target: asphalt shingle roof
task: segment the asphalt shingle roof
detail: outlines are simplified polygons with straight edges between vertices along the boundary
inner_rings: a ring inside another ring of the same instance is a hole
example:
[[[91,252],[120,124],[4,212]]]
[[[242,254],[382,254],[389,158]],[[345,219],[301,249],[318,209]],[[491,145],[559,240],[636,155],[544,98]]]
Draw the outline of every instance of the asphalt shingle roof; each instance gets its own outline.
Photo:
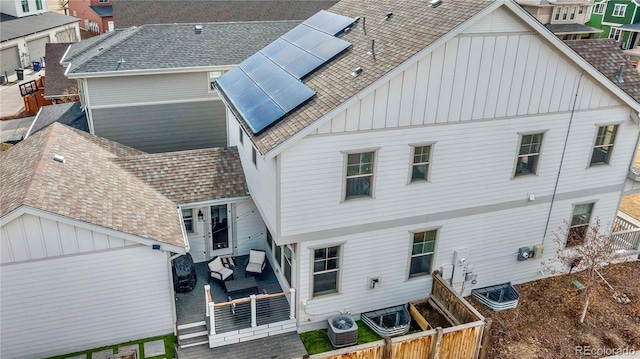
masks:
[[[178,204],[184,204],[212,200],[248,196],[249,193],[242,168],[239,155],[236,147],[227,147],[225,148],[214,148],[126,157],[115,160],[119,165],[150,185],[165,196]]]
[[[295,20],[303,20],[311,16],[320,10],[325,10],[334,5],[338,0],[263,0],[259,1],[251,0],[192,0],[186,1],[164,0],[118,0],[113,3],[115,24],[117,28],[122,28],[147,24],[177,23],[254,21]]]
[[[70,103],[55,104],[41,107],[37,115],[34,119],[27,135],[28,136],[32,135],[53,123],[57,122],[88,133],[89,129],[86,114],[81,108],[80,102],[72,102]]]
[[[591,64],[600,72],[626,93],[633,98],[636,102],[640,103],[640,75],[633,67],[615,40],[611,39],[583,39],[577,40],[564,41],[566,44],[583,58]],[[621,83],[616,81],[616,75],[622,63],[624,66],[622,74],[623,82]]]
[[[544,26],[552,32],[559,35],[564,34],[570,34],[591,33],[600,33],[604,30],[593,28],[583,24],[545,24]]]
[[[92,73],[112,71],[170,69],[177,68],[236,65],[300,23],[296,21],[239,22],[227,23],[202,23],[202,33],[195,34],[195,24],[170,24],[144,25],[140,27],[114,31],[97,37],[102,39],[93,40],[90,44],[83,44],[84,41],[73,45],[64,62],[71,61],[70,73]],[[121,57],[126,62],[117,65]]]
[[[0,154],[0,171],[2,178],[0,185],[0,216],[4,216],[22,206],[26,206],[96,225],[178,246],[185,247],[180,219],[175,203],[117,165],[113,160],[119,157],[144,154],[140,151],[71,128],[62,124],[55,123]],[[65,159],[64,164],[53,160],[54,155],[62,155]]]
[[[54,12],[47,12],[40,14],[18,18],[13,16],[2,13],[0,13],[0,25],[1,29],[0,34],[0,41],[6,41],[53,28],[80,21],[80,19]]]
[[[405,61],[491,4],[491,0],[467,0],[443,1],[441,5],[435,8],[430,7],[428,2],[411,0],[382,0],[376,1],[342,0],[328,11],[354,18],[366,18],[366,34],[362,29],[361,22],[356,24],[350,32],[339,37],[353,44],[351,47],[321,67],[302,81],[317,93],[310,101],[286,115],[271,127],[257,135],[253,135],[247,124],[241,121],[242,125],[252,138],[261,154],[267,153],[370,85],[375,81]],[[368,54],[372,39],[375,39],[375,57]],[[357,78],[350,74],[359,66],[364,70]],[[387,20],[385,15],[389,12],[393,12],[391,19]]]
[[[44,97],[55,98],[60,97],[66,94],[78,94],[77,82],[76,80],[67,78],[64,74],[66,69],[60,62],[62,57],[72,43],[48,43],[45,45],[46,63],[46,80],[44,92]]]

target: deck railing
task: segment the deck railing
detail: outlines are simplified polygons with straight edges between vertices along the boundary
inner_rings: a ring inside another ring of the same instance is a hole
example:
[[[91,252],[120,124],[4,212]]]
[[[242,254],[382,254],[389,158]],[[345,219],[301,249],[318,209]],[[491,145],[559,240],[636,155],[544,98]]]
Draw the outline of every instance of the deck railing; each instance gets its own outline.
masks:
[[[633,251],[640,250],[640,223],[629,216],[621,212],[619,212],[614,223],[612,235],[614,240],[613,249],[615,251]]]

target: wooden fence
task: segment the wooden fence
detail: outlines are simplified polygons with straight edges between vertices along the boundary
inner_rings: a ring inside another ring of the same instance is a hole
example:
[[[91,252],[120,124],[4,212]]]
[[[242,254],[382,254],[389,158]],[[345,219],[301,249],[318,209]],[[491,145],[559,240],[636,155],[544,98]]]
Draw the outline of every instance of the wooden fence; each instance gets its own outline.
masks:
[[[304,357],[311,359],[471,359],[481,359],[485,358],[491,323],[491,318],[486,319],[443,280],[437,271],[433,273],[433,281],[432,292],[428,300],[448,319],[458,324],[448,328],[436,328],[412,334],[377,341],[369,343]],[[412,316],[422,328],[427,323],[414,308],[410,305]]]

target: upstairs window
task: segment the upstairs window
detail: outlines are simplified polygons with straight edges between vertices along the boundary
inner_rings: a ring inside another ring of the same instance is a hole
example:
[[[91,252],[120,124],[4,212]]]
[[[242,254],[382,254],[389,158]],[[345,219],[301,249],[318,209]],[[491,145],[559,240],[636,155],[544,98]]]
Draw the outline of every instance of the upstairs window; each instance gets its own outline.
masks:
[[[584,8],[583,6],[579,6],[578,9],[578,14],[583,14],[584,12]]]
[[[626,9],[627,5],[621,4],[615,4],[614,7],[613,12],[613,16],[620,17],[624,17],[626,12]]]
[[[585,204],[577,205],[574,208],[566,243],[566,247],[569,247],[583,244],[587,234],[594,204],[592,203]]]
[[[411,177],[411,182],[418,181],[427,181],[428,179],[430,161],[431,145],[427,145],[423,146],[413,146],[413,157]]]
[[[613,26],[610,30],[609,38],[612,38],[616,40],[616,41],[620,41],[622,32],[622,30],[618,28],[613,28]]]
[[[575,19],[576,11],[576,7],[572,7],[571,9],[570,20],[574,20]]]
[[[537,173],[543,137],[544,133],[539,133],[535,134],[521,135],[519,150],[514,177],[529,174],[535,174]]]
[[[374,173],[374,166],[375,152],[364,152],[362,153],[357,153],[347,154],[347,163],[345,185],[345,199],[372,196],[372,189]]]
[[[590,166],[605,164],[609,164],[614,145],[616,135],[618,127],[618,125],[607,125],[598,127],[596,138],[593,151],[590,162]]]
[[[563,11],[562,20],[567,20],[569,9],[569,7],[564,7]]]
[[[99,0],[99,3],[107,3],[111,0]]]
[[[593,12],[594,14],[603,15],[605,10],[606,5],[603,0],[603,2],[597,3],[594,5]]]
[[[28,0],[21,0],[22,11],[25,13],[29,12],[29,7]]]
[[[43,8],[42,4],[42,0],[36,0],[36,6],[37,10],[42,10]]]
[[[563,8],[559,7],[556,7],[555,10],[554,20],[558,21],[560,19],[561,9]]]

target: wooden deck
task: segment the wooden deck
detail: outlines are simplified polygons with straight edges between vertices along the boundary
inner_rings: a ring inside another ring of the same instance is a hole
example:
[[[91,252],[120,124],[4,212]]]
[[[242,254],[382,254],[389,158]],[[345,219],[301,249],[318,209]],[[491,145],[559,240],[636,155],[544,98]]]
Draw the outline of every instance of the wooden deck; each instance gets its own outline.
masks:
[[[209,348],[203,345],[182,349],[178,349],[176,353],[177,359],[218,359],[222,358],[227,359],[286,359],[301,358],[307,353],[301,340],[297,332],[290,333],[267,337],[246,342],[219,347],[213,348]]]

